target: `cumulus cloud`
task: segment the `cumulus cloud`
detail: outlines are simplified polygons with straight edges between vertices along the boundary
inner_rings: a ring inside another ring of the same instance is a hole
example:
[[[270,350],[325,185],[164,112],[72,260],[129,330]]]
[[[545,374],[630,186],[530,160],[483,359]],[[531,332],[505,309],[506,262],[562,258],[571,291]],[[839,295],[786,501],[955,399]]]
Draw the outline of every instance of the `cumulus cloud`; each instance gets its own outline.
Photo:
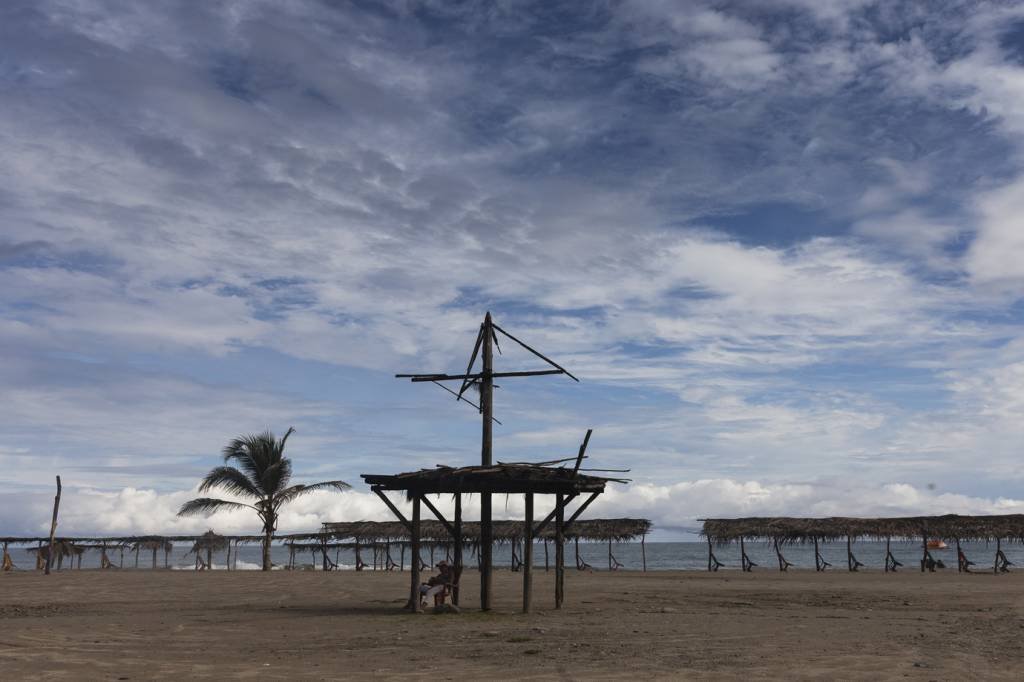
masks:
[[[702,479],[658,485],[646,484],[627,487],[614,484],[587,509],[589,518],[647,518],[653,520],[656,539],[685,538],[698,531],[701,518],[753,516],[835,516],[839,515],[890,516],[929,514],[999,514],[1024,513],[1024,500],[971,496],[898,482],[875,486],[852,486],[830,482],[775,484],[752,480]],[[219,513],[207,518],[178,518],[175,513],[182,503],[197,495],[195,490],[160,493],[151,489],[126,488],[116,491],[70,488],[62,499],[60,533],[71,535],[199,534],[209,529],[225,534],[257,534],[262,530],[254,513],[243,510]],[[391,521],[395,517],[373,493],[354,491],[342,493],[316,492],[285,507],[279,521],[279,533],[316,532],[324,522],[364,520]],[[14,531],[30,535],[45,534],[49,529],[48,500],[41,496],[25,500],[11,522]],[[523,519],[524,509],[522,496],[496,496],[493,502],[495,519]],[[473,520],[479,517],[479,496],[467,496],[464,501],[464,519]],[[450,520],[454,508],[450,496],[437,496],[433,504]],[[390,497],[408,519],[412,506],[402,496]],[[535,514],[546,514],[554,502],[541,496]]]

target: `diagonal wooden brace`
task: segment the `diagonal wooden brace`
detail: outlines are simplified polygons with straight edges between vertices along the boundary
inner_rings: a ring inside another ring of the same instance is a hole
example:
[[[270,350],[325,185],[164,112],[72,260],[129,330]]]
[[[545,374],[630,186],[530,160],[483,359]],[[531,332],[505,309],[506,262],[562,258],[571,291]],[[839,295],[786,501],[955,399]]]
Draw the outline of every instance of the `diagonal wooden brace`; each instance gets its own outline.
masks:
[[[377,486],[370,489],[381,498],[391,511],[412,535],[412,524],[391,501]]]
[[[444,526],[453,539],[456,539],[456,535],[454,527],[449,523],[437,509],[428,499],[425,495],[421,497],[421,501],[434,515]]]

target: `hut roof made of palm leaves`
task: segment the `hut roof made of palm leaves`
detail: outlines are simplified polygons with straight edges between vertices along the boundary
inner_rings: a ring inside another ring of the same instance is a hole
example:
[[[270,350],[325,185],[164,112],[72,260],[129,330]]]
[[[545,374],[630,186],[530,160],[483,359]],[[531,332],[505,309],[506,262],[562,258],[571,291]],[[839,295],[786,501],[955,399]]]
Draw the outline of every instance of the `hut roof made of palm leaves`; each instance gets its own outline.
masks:
[[[367,484],[382,490],[402,490],[412,494],[456,493],[563,494],[603,492],[607,481],[626,482],[625,480],[581,474],[569,468],[528,464],[499,464],[490,466],[471,466],[454,468],[442,465],[429,469],[391,475],[380,475],[366,474],[361,475]]]
[[[924,536],[935,539],[990,540],[1000,538],[1024,542],[1024,515],[964,516],[956,515],[877,518],[838,517],[818,518],[772,517],[753,517],[733,519],[704,519],[701,535],[720,545],[739,540],[777,539],[781,542],[790,543],[810,542],[816,538],[820,540],[834,540],[847,537],[880,539],[889,538],[918,539]]]
[[[222,551],[228,546],[228,540],[226,537],[216,534],[211,530],[196,538],[194,543],[188,554],[195,553],[201,550]]]
[[[568,539],[578,538],[585,541],[626,541],[635,539],[649,533],[653,525],[646,519],[595,519],[591,520],[575,520],[565,534]],[[400,522],[357,521],[353,522],[323,523],[323,532],[337,539],[350,539],[366,542],[408,541],[411,536],[406,526]],[[521,541],[524,535],[523,521],[493,521],[493,535],[495,542],[504,543]],[[421,538],[427,542],[449,542],[451,537],[445,526],[440,521],[426,520],[421,522]],[[480,537],[480,522],[463,522],[462,527],[463,540],[472,543],[478,542]],[[541,539],[553,539],[555,530],[549,523],[537,537]]]

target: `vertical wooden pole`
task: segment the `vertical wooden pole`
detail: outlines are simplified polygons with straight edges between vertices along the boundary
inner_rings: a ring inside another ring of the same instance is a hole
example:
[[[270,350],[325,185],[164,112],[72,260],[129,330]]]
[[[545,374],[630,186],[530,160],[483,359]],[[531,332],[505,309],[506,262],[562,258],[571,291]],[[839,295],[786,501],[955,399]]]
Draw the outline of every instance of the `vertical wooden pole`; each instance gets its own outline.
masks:
[[[994,562],[994,574],[998,575],[999,561],[999,557],[1001,550],[1001,538],[997,538],[997,549],[996,556]]]
[[[486,313],[482,331],[482,375],[480,381],[480,400],[482,420],[481,466],[488,466],[492,465],[493,384],[493,354],[492,343],[494,334],[490,312]],[[481,493],[480,555],[481,563],[481,609],[486,611],[491,609],[493,528],[492,523],[492,502],[490,493]]]
[[[523,574],[523,613],[529,613],[531,609],[532,595],[533,536],[533,508],[534,498],[533,493],[526,493],[525,498],[525,515],[522,566]]]
[[[744,540],[742,536],[740,538],[741,560],[741,569],[743,572],[747,572],[746,558]]]
[[[413,499],[412,525],[411,540],[411,552],[410,581],[411,585],[410,610],[414,612],[420,612],[420,596],[419,592],[420,584],[420,563],[419,559],[420,539],[420,495],[416,494]]]
[[[57,525],[59,505],[61,496],[61,483],[60,476],[56,476],[57,491],[55,496],[49,540],[49,549],[45,567],[45,574],[49,575],[51,570],[52,560],[54,553],[54,544],[55,532]]]
[[[852,556],[851,539],[850,535],[848,533],[847,537],[848,571],[853,572],[854,568]]]
[[[819,553],[819,545],[818,538],[816,535],[813,540],[814,544],[815,558],[815,564],[816,572],[822,570],[822,567],[820,566]]]
[[[889,559],[891,552],[890,546],[891,544],[891,537],[887,536],[886,548],[885,567],[885,573],[889,572]]]
[[[152,550],[152,568],[154,571],[157,567],[157,551],[158,547],[154,543]]]
[[[556,554],[555,561],[555,608],[560,609],[564,599],[564,499],[562,494],[557,494],[556,499],[555,550]]]
[[[925,572],[926,568],[926,561],[928,552],[927,547],[927,534],[926,530],[923,534],[922,547],[921,572]]]
[[[463,542],[461,493],[456,493],[455,498],[454,521],[454,558],[456,573],[459,577],[459,583],[461,583],[461,576],[463,565]],[[456,584],[452,591],[452,601],[454,605],[459,606],[459,584]]]
[[[708,550],[707,565],[707,571],[710,572],[712,571],[712,544],[709,536],[707,539]],[[609,559],[609,569],[611,565],[610,558]],[[610,547],[609,549],[609,555],[610,553]]]
[[[608,570],[611,571],[612,569],[612,542],[610,537],[608,540]]]
[[[958,573],[961,573],[963,569],[962,563],[960,559],[961,555],[961,550],[960,541],[958,537],[956,539],[957,562],[958,568]]]
[[[646,572],[647,570],[646,560],[645,545],[645,533],[641,537],[641,543],[642,559],[643,571]]]
[[[549,570],[549,558],[548,541],[545,537],[544,541],[545,565],[545,571],[548,572]]]

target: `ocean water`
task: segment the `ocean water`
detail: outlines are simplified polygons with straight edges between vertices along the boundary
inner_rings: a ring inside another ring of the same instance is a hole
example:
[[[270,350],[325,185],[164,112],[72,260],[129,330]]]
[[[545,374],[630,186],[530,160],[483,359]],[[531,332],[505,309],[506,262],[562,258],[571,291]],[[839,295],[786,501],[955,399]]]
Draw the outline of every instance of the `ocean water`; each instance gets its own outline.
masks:
[[[621,570],[642,570],[644,552],[648,570],[707,570],[707,544],[703,542],[648,542],[643,545],[632,543],[611,543],[612,556],[622,565]],[[885,553],[885,543],[864,541],[853,543],[853,553],[867,570],[882,570]],[[972,570],[991,570],[996,550],[995,543],[962,543],[967,557],[976,563]],[[608,570],[608,543],[582,543],[578,544],[580,558],[597,570]],[[777,570],[778,563],[771,545],[763,542],[746,543],[747,555],[759,566],[753,570]],[[919,571],[921,550],[919,542],[892,542],[892,552],[905,568]],[[783,554],[797,569],[814,569],[813,546],[796,545],[782,548]],[[838,570],[846,570],[846,545],[842,542],[821,545],[821,554]],[[257,570],[261,563],[261,548],[257,545],[239,547],[237,569]],[[191,570],[195,563],[194,555],[187,554],[189,546],[179,544],[168,556],[168,566],[174,569]],[[740,570],[739,545],[714,548],[717,558],[725,565],[721,570]],[[11,547],[9,551],[18,570],[34,569],[35,556],[21,547]],[[1003,551],[1014,565],[1011,569],[1024,570],[1024,546],[1004,542]],[[344,570],[354,568],[355,558],[352,550],[330,550],[329,556]],[[505,544],[494,548],[494,565],[500,569],[510,567],[512,549]],[[943,561],[949,570],[956,571],[955,547],[944,550],[932,550],[933,557]],[[297,554],[296,564],[317,570],[321,566],[320,555]],[[286,547],[274,545],[271,556],[277,568],[285,566],[290,558]],[[421,550],[422,560],[429,565],[445,558],[445,547],[436,547],[432,557],[429,548]],[[81,568],[99,568],[100,551],[87,551],[82,558]],[[139,569],[152,569],[152,552],[141,551],[138,560]],[[545,566],[544,544],[537,544],[534,549],[534,566]],[[572,542],[566,545],[566,567],[575,567],[576,548]],[[123,567],[131,569],[136,566],[134,553],[127,550],[123,554]],[[224,553],[214,554],[214,569],[224,569]],[[391,555],[396,564],[403,558],[399,546],[392,546]],[[109,550],[108,557],[116,564],[122,562],[122,555],[116,550]],[[361,551],[362,560],[372,567],[373,553],[365,549]],[[554,565],[554,545],[548,544],[549,564]],[[164,552],[157,552],[157,566],[164,569]],[[467,550],[465,562],[472,566],[476,558]],[[406,550],[403,563],[407,567],[410,561],[410,552]],[[70,562],[64,561],[65,571]]]

